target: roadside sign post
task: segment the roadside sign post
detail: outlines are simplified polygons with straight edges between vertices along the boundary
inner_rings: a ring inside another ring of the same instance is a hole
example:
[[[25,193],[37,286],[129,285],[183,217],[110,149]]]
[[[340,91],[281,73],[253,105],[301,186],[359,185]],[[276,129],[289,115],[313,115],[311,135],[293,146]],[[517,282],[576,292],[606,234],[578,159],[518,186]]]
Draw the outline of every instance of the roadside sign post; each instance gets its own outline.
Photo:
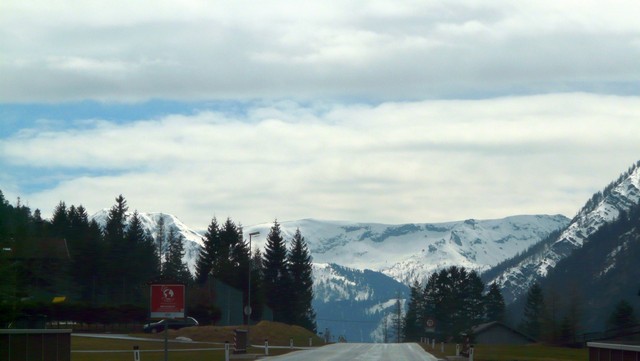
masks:
[[[179,283],[150,283],[150,302],[149,313],[150,319],[164,319],[164,347],[165,355],[164,360],[168,361],[168,329],[169,325],[167,320],[172,319],[185,318],[186,296],[185,284]]]

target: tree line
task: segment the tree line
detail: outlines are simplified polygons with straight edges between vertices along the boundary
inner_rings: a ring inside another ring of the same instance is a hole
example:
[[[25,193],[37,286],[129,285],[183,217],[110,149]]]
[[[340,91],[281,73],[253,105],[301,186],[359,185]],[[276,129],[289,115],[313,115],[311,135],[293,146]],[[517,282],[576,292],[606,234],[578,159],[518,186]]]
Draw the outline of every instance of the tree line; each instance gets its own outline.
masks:
[[[256,321],[261,319],[263,306],[267,305],[273,312],[274,321],[298,325],[316,331],[315,313],[311,305],[313,297],[312,261],[306,242],[299,229],[295,233],[288,249],[279,224],[276,219],[268,234],[264,254],[257,248],[252,254],[248,244],[243,240],[242,227],[237,225],[229,218],[221,226],[214,216],[203,238],[204,244],[197,258],[196,266],[195,283],[205,288],[215,279],[243,291],[243,304],[251,306],[251,320]]]
[[[214,218],[203,239],[204,245],[198,257],[196,275],[192,275],[184,261],[184,238],[172,228],[167,229],[161,216],[155,227],[155,237],[146,229],[138,212],[129,213],[126,199],[121,195],[115,199],[115,204],[109,209],[104,227],[90,219],[84,206],[68,206],[62,201],[55,208],[51,219],[43,219],[39,210],[33,211],[19,201],[11,206],[0,190],[0,324],[7,323],[19,316],[30,313],[43,313],[51,316],[80,317],[82,322],[95,322],[96,317],[87,316],[87,310],[110,310],[111,317],[103,320],[128,318],[138,321],[144,317],[149,300],[148,282],[170,280],[187,284],[190,290],[187,294],[188,309],[202,317],[204,323],[215,322],[219,311],[214,307],[215,295],[208,286],[211,280],[216,279],[242,291],[247,303],[248,293],[247,282],[251,276],[251,305],[254,310],[252,319],[258,320],[264,303],[274,310],[274,320],[303,326],[315,330],[315,315],[311,306],[312,293],[311,260],[305,241],[299,230],[291,241],[290,250],[282,237],[278,223],[274,222],[264,254],[257,250],[252,255],[243,237],[242,228],[229,218],[221,227]],[[50,303],[54,296],[65,296],[64,304]]]
[[[451,340],[460,341],[464,334],[471,336],[471,328],[482,323],[493,321],[504,321],[505,313],[505,303],[499,288],[494,282],[485,293],[485,285],[479,276],[475,271],[469,271],[462,267],[453,266],[431,274],[423,287],[419,281],[415,281],[410,288],[410,297],[405,315],[401,322],[403,341],[417,341],[422,337],[429,336],[445,341]]]

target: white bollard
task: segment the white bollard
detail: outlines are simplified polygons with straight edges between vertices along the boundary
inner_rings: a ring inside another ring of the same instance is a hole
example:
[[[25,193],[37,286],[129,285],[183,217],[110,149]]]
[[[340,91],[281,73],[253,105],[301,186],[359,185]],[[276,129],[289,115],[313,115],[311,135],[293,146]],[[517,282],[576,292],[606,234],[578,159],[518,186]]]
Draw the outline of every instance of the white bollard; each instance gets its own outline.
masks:
[[[460,356],[460,344],[456,344],[456,354],[454,355],[459,356]]]
[[[469,356],[468,360],[471,361],[473,361],[474,357],[474,349],[475,348],[471,347],[469,349]]]
[[[290,338],[290,349],[293,349],[294,342],[293,344],[293,338]]]
[[[230,346],[228,341],[225,341],[225,361],[229,361],[230,359]]]
[[[138,346],[133,346],[133,349],[134,361],[140,361],[140,351]]]
[[[432,349],[435,349],[435,339],[432,339]]]
[[[444,342],[441,342],[441,353],[444,353]]]
[[[269,356],[269,348],[268,339],[265,339],[265,356]]]
[[[312,337],[309,337],[309,347],[312,347],[313,346],[313,342]]]

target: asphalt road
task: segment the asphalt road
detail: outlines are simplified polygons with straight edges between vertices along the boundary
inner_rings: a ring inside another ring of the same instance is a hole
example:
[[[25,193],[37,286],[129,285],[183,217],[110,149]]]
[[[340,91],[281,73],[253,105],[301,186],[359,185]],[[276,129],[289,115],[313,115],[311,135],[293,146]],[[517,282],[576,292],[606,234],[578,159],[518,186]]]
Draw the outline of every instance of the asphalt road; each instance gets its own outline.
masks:
[[[284,361],[338,361],[351,360],[374,361],[378,360],[385,361],[391,360],[398,361],[436,361],[437,359],[423,350],[420,346],[414,343],[393,344],[353,343],[340,343],[309,350],[299,351],[276,357],[270,357],[269,360]]]

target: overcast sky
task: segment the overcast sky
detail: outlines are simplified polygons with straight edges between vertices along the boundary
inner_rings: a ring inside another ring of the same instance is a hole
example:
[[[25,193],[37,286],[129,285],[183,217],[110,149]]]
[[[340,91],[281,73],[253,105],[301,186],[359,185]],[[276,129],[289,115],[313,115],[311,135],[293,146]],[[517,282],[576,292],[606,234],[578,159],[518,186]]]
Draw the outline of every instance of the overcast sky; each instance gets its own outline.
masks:
[[[133,211],[172,213],[195,229],[205,229],[212,217],[231,218],[246,225],[304,218],[391,223],[426,222],[495,218],[518,214],[559,214],[572,217],[591,195],[608,184],[640,158],[640,1],[625,1],[287,1],[52,1],[7,0],[0,2],[0,188],[12,204],[19,198],[48,217],[58,202],[85,206],[90,213],[112,206],[116,196],[123,193]]]

